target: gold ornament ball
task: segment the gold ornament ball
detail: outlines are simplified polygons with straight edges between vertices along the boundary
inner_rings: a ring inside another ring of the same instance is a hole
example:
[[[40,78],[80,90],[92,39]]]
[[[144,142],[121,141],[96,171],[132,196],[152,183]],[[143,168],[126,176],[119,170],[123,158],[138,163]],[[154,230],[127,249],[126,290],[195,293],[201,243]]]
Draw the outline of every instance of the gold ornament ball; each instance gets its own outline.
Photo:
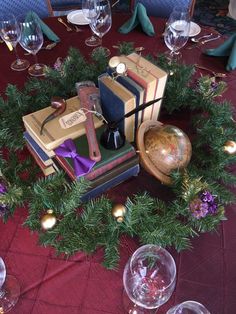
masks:
[[[41,219],[41,225],[42,229],[47,230],[48,230],[52,229],[55,225],[57,221],[56,217],[53,213],[53,210],[47,210],[47,214],[43,215],[43,217]]]
[[[229,155],[234,154],[236,153],[236,142],[235,142],[231,140],[227,141],[224,145],[224,152],[228,153]]]
[[[113,206],[112,211],[112,215],[115,219],[116,217],[117,222],[123,222],[125,214],[126,214],[126,207],[122,204],[117,204]]]

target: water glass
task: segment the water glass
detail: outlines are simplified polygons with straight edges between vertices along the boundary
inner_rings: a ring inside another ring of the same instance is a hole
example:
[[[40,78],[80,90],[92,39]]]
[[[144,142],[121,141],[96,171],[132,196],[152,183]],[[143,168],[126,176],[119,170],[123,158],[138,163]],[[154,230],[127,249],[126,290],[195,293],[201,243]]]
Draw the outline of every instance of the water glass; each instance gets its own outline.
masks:
[[[175,306],[168,310],[167,314],[210,314],[210,312],[206,309],[204,305],[195,301],[186,301],[184,302],[179,304]]]
[[[84,17],[89,21],[90,24],[93,19],[96,19],[99,14],[99,10],[96,8],[99,8],[98,4],[96,3],[100,0],[82,0],[82,9]],[[95,36],[95,34],[93,34],[93,35],[85,40],[85,44],[88,46],[92,46],[93,47],[97,46],[101,44],[101,41],[99,37]]]

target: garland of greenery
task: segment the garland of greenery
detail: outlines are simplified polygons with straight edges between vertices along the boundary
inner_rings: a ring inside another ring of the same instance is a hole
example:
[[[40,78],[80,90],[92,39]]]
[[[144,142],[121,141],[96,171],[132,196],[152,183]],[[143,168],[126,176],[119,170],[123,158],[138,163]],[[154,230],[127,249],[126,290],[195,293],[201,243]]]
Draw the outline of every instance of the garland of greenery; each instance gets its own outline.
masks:
[[[22,151],[24,147],[22,117],[26,114],[40,109],[50,102],[51,97],[56,95],[66,98],[76,95],[75,82],[86,80],[92,80],[96,82],[98,75],[106,70],[107,60],[102,52],[93,55],[91,61],[87,62],[77,49],[71,48],[68,56],[58,69],[48,69],[45,80],[31,79],[25,84],[24,90],[18,90],[14,85],[8,85],[6,92],[6,100],[0,97],[0,143],[2,150],[0,161],[1,177],[7,188],[0,195],[0,205],[9,207],[4,217],[5,222],[15,209],[23,204],[28,204],[29,213],[24,225],[39,233],[40,243],[45,246],[49,245],[55,247],[58,253],[72,254],[79,250],[90,253],[102,246],[105,252],[104,265],[109,268],[116,268],[119,258],[119,239],[123,233],[131,237],[138,236],[141,243],[154,243],[164,247],[174,245],[178,251],[190,247],[190,238],[204,232],[216,229],[220,221],[224,219],[224,206],[233,200],[233,195],[227,190],[227,185],[235,185],[236,177],[227,171],[227,167],[236,161],[236,155],[228,155],[223,149],[226,142],[236,138],[236,128],[232,116],[231,105],[225,101],[221,103],[214,101],[214,97],[219,96],[227,86],[222,82],[217,84],[208,77],[201,77],[195,85],[191,80],[195,67],[177,64],[169,65],[165,58],[161,57],[157,60],[147,56],[152,62],[173,73],[169,78],[162,107],[170,113],[174,111],[180,111],[184,108],[195,112],[192,124],[195,133],[192,141],[193,153],[190,164],[184,173],[176,172],[172,173],[173,183],[172,188],[177,198],[167,204],[159,199],[152,198],[146,193],[135,195],[132,199],[128,198],[125,204],[126,212],[123,222],[119,223],[113,216],[111,212],[113,205],[109,199],[103,197],[84,203],[80,201],[89,184],[83,179],[77,182],[68,183],[63,172],[44,178],[40,178],[37,167],[31,157],[22,158]],[[45,231],[41,227],[41,219],[48,209],[53,209],[57,222],[53,229]],[[128,54],[133,51],[133,43],[120,43],[120,53]]]

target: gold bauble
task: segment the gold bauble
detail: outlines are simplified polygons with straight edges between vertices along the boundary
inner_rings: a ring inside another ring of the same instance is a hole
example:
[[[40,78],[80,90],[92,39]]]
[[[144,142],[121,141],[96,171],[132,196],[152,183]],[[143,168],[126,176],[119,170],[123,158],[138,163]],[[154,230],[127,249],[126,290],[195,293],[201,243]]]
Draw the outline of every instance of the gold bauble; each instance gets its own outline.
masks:
[[[229,153],[227,154],[231,155],[236,153],[236,142],[235,142],[231,140],[227,141],[224,145],[224,152]]]
[[[52,229],[55,225],[57,221],[56,217],[53,213],[53,210],[49,209],[48,211],[47,209],[47,214],[43,215],[43,217],[41,219],[41,225],[42,229],[47,230],[48,230]]]
[[[117,219],[115,220],[118,222],[123,222],[125,214],[126,214],[126,207],[122,204],[117,204],[113,206],[112,211],[112,216]]]

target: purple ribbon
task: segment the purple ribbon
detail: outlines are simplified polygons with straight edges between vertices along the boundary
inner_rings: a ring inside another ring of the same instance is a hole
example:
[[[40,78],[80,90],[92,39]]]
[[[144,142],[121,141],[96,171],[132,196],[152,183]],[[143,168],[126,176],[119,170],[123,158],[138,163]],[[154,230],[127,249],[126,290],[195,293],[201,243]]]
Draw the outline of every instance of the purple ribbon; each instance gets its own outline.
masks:
[[[76,147],[74,143],[71,139],[68,139],[62,144],[57,148],[55,150],[56,155],[63,157],[73,158],[74,171],[76,176],[79,177],[84,175],[88,173],[92,168],[96,162],[97,161],[94,161],[89,158],[80,156],[81,155],[77,154]]]

